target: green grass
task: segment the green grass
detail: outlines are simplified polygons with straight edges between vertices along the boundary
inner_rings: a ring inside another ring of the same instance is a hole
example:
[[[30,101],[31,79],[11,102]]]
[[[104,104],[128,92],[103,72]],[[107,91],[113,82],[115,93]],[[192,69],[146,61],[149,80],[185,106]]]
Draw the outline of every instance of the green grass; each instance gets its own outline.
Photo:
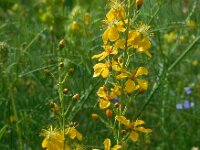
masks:
[[[106,7],[107,0],[96,1],[88,0],[65,1],[64,7],[59,4],[53,5],[40,3],[36,0],[32,0],[28,2],[24,0],[8,1],[4,0],[0,2],[0,115],[0,150],[9,150],[22,149],[40,150],[43,137],[39,136],[42,130],[51,124],[55,125],[56,121],[51,112],[49,105],[50,102],[59,100],[58,96],[56,83],[51,77],[45,76],[44,69],[49,69],[57,78],[57,67],[58,59],[60,59],[65,63],[64,70],[69,71],[70,68],[74,68],[74,72],[72,73],[64,86],[70,90],[68,97],[70,97],[76,93],[81,93],[81,98],[74,106],[68,117],[73,121],[79,124],[77,128],[83,135],[84,139],[82,143],[87,149],[98,148],[103,148],[103,142],[106,137],[112,137],[105,126],[99,121],[95,121],[90,118],[92,113],[102,114],[105,118],[104,112],[99,109],[97,103],[97,89],[105,82],[100,78],[93,78],[93,66],[96,62],[91,60],[92,55],[96,54],[100,51],[102,43],[101,36],[103,32],[102,27],[102,21],[105,17],[107,11]],[[131,101],[127,114],[131,119],[137,117],[145,121],[145,125],[154,131],[147,137],[141,136],[142,139],[137,143],[130,142],[130,147],[127,149],[178,150],[186,150],[191,149],[194,145],[200,147],[200,131],[199,127],[200,121],[200,95],[199,91],[200,87],[200,20],[200,2],[197,0],[180,1],[176,0],[146,0],[140,11],[136,22],[143,22],[151,26],[150,31],[155,34],[151,38],[152,46],[150,51],[153,55],[152,59],[138,55],[134,56],[137,60],[139,65],[145,65],[149,70],[150,74],[147,78],[150,83],[149,89],[143,94],[138,97],[137,101]],[[190,109],[176,110],[176,104],[185,101],[183,100],[187,99],[195,103],[194,107]],[[59,42],[63,37],[66,41],[66,46],[59,55],[57,51]],[[91,17],[91,22],[87,27],[83,23],[83,17],[86,12],[90,13]],[[169,43],[164,36],[172,31],[178,35]],[[186,25],[188,20],[193,20],[197,25],[196,29],[192,29]],[[80,29],[76,31],[71,30],[71,22],[76,21],[79,25]],[[184,92],[184,88],[189,86],[192,90],[192,94],[188,95]],[[184,36],[184,40],[178,40],[180,36]],[[10,120],[11,116],[14,117],[14,121]],[[183,9],[187,10],[184,14]]]

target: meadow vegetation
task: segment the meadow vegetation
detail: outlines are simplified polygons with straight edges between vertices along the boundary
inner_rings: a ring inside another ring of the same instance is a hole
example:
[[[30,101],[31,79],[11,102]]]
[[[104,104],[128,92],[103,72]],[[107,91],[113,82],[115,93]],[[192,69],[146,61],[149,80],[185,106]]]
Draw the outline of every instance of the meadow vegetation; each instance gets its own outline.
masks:
[[[0,0],[0,7],[0,142],[0,150],[7,150],[98,150],[198,150],[200,146],[200,33],[200,0],[69,0]]]

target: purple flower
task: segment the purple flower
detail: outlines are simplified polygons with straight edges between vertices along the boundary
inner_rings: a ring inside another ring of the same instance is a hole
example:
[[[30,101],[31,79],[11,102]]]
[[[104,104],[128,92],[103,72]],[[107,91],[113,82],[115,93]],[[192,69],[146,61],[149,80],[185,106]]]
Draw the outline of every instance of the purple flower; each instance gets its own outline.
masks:
[[[176,105],[176,109],[179,110],[183,109],[183,105],[181,103],[177,103]]]
[[[192,92],[191,88],[189,87],[185,87],[184,89],[187,95],[190,95]]]
[[[119,101],[118,97],[115,97],[112,101],[113,103],[117,103]]]
[[[184,108],[187,109],[191,108],[190,102],[188,100],[184,100],[183,105]]]

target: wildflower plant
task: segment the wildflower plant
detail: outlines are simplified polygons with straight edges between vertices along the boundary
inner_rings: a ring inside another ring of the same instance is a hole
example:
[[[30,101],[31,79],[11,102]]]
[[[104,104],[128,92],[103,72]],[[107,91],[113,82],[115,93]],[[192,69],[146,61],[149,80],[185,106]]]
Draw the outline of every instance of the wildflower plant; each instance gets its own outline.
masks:
[[[130,139],[134,142],[139,141],[139,133],[145,133],[147,134],[151,132],[151,129],[147,129],[143,127],[144,121],[139,119],[133,120],[126,117],[130,102],[135,101],[138,95],[144,93],[148,88],[148,81],[145,80],[145,78],[148,74],[148,69],[144,66],[140,66],[134,57],[138,57],[136,53],[139,53],[145,57],[151,58],[153,56],[149,51],[151,44],[148,29],[151,27],[142,23],[135,22],[143,2],[138,0],[133,3],[119,0],[110,0],[109,5],[110,9],[106,15],[106,17],[103,22],[104,31],[102,37],[103,43],[101,52],[92,56],[92,59],[99,61],[93,66],[94,72],[93,77],[99,77],[104,79],[104,84],[97,91],[99,107],[102,111],[105,111],[106,117],[109,118],[107,122],[102,116],[100,119],[111,131],[113,135],[116,145],[111,149],[115,149],[115,150],[128,147],[127,143]],[[104,146],[106,150],[111,148],[111,141],[107,138],[104,142]],[[92,117],[97,116],[93,114]],[[134,65],[131,63],[134,62]]]
[[[70,91],[66,88],[64,87],[66,82],[71,75],[74,70],[71,68],[66,72],[64,68],[65,64],[62,60],[62,58],[58,57],[58,63],[57,77],[47,69],[45,71],[46,75],[51,76],[55,82],[56,80],[58,93],[59,101],[54,101],[49,104],[50,107],[54,117],[55,117],[55,123],[50,125],[48,129],[43,129],[41,135],[45,137],[42,143],[42,147],[47,149],[48,150],[69,150],[73,147],[76,147],[80,145],[75,141],[82,141],[83,137],[81,133],[76,129],[77,125],[74,121],[73,123],[70,116],[69,118],[69,114],[70,110],[72,110],[75,105],[76,101],[80,100],[80,94],[78,93],[74,95],[70,94]],[[58,56],[59,56],[60,52],[65,46],[65,41],[61,40],[57,49]]]

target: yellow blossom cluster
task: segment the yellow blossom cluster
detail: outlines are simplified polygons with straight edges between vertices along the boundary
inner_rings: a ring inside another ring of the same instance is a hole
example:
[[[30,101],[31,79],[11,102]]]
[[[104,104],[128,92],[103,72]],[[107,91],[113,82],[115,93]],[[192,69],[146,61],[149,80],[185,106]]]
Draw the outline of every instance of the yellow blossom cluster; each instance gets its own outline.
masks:
[[[137,63],[133,65],[131,65],[132,60],[135,53],[141,53],[145,54],[149,59],[153,56],[149,51],[151,44],[148,34],[148,30],[150,26],[140,23],[138,24],[131,18],[135,16],[130,16],[130,10],[128,10],[125,1],[115,0],[110,0],[110,4],[111,8],[106,15],[106,17],[103,21],[103,26],[105,29],[102,35],[102,39],[103,43],[101,52],[92,56],[92,59],[97,59],[98,63],[93,66],[94,72],[93,77],[101,77],[105,79],[105,84],[99,88],[97,93],[98,97],[99,108],[106,111],[106,116],[112,119],[112,108],[116,115],[115,120],[129,128],[131,131],[129,132],[131,141],[138,141],[139,135],[137,132],[150,133],[152,129],[146,129],[143,127],[144,121],[140,120],[136,120],[135,122],[130,122],[122,113],[122,108],[125,108],[122,101],[128,97],[135,93],[142,93],[148,89],[148,81],[144,80],[144,77],[148,75],[148,69],[142,66],[137,66]],[[121,145],[118,144],[112,148],[111,148],[111,141],[107,138],[104,142],[105,149],[116,149],[121,149]],[[143,2],[144,1],[140,1],[141,7]],[[136,65],[137,67],[131,68]],[[139,1],[137,0],[136,5]]]
[[[142,24],[138,27],[134,26],[133,22],[133,30],[128,21],[128,16],[126,15],[125,8],[125,4],[117,0],[111,0],[111,4],[112,6],[108,13],[106,14],[106,18],[103,22],[106,27],[105,31],[104,31],[102,36],[103,44],[103,51],[98,54],[93,55],[91,59],[98,59],[99,63],[95,64],[93,68],[94,72],[93,77],[97,77],[101,76],[104,78],[113,78],[117,82],[112,85],[117,85],[122,80],[126,81],[123,87],[117,89],[123,89],[122,92],[130,94],[137,90],[140,92],[147,90],[148,86],[148,82],[140,78],[149,74],[147,68],[138,66],[136,69],[131,69],[129,72],[127,63],[129,63],[127,60],[129,56],[126,59],[124,55],[131,51],[132,53],[136,52],[140,52],[145,54],[151,58],[152,56],[149,50],[151,46],[151,43],[146,33],[149,28],[149,26]],[[105,97],[105,93],[103,97],[102,94],[97,94],[100,98],[99,102],[101,103],[103,98],[103,102],[110,101],[115,98],[112,94],[109,99]],[[102,91],[103,87],[100,87],[99,91]],[[113,95],[118,96],[117,93]],[[106,109],[109,106],[107,105]],[[102,92],[97,92],[100,93]],[[107,96],[108,98],[108,93]]]

